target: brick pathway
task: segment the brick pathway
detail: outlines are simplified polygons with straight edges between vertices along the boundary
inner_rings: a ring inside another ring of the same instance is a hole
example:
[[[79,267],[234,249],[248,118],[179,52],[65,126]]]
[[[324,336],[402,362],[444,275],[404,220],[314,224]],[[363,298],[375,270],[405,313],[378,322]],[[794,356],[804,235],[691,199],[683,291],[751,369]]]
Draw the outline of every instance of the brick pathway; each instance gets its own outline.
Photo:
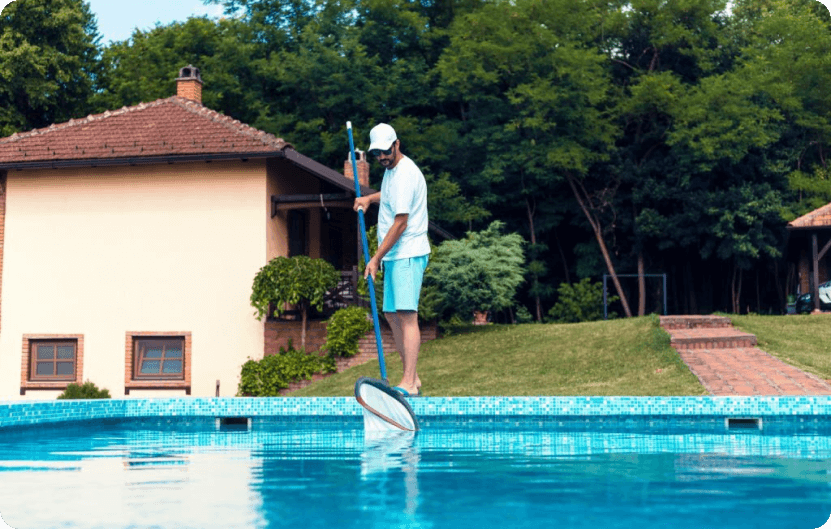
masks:
[[[671,335],[671,344],[679,353],[682,359],[710,393],[717,396],[756,395],[831,395],[831,385],[811,374],[798,369],[777,359],[756,347],[756,336],[733,329],[730,318],[715,316],[663,316],[660,325]]]

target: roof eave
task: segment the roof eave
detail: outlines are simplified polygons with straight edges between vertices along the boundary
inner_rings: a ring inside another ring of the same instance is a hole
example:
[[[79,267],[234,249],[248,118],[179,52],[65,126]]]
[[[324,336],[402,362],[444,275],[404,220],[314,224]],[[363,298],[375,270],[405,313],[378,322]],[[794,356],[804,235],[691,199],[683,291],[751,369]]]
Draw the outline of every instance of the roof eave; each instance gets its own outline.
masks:
[[[244,152],[230,153],[192,154],[153,156],[114,158],[80,159],[48,160],[41,160],[29,162],[0,162],[0,170],[53,169],[85,167],[101,167],[183,163],[205,161],[203,162],[234,160],[243,160],[265,158],[278,158],[286,156],[282,150],[269,151]]]
[[[802,226],[794,226],[790,224],[786,226],[787,230],[796,231],[819,230],[831,230],[831,225],[824,225]]]
[[[345,191],[349,191],[354,195],[355,191],[354,182],[340,173],[298,152],[290,146],[284,149],[285,158],[289,161],[322,179]],[[361,185],[361,191],[362,195],[366,195],[374,193],[378,191],[368,186]]]

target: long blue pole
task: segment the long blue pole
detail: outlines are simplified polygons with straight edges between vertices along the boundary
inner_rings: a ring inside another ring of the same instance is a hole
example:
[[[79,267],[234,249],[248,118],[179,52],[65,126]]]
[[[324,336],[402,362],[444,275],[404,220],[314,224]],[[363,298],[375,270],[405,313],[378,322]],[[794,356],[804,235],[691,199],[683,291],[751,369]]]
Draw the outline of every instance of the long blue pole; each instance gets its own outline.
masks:
[[[384,357],[381,333],[375,295],[374,280],[370,275],[368,281],[369,290],[376,341],[381,376],[383,380],[388,382]],[[354,147],[353,135],[351,122],[347,122],[347,129],[349,141],[351,161],[355,185],[356,197],[361,197],[361,193]],[[369,249],[365,225],[364,210],[359,208],[358,215],[360,224],[362,240],[362,244],[365,263],[370,261]]]

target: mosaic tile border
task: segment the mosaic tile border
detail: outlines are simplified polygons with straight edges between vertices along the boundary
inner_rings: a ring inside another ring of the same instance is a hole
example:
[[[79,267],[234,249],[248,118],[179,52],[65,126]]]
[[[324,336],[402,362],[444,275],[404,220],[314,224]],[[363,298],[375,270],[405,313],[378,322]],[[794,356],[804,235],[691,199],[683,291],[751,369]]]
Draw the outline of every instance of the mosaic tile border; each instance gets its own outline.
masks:
[[[428,397],[410,400],[413,409],[418,417],[558,417],[569,418],[592,417],[703,417],[810,417],[831,416],[831,396],[782,396],[778,397]],[[77,421],[120,418],[182,417],[293,417],[312,418],[360,417],[362,410],[353,397],[267,398],[205,398],[68,400],[11,402],[0,402],[0,428]]]

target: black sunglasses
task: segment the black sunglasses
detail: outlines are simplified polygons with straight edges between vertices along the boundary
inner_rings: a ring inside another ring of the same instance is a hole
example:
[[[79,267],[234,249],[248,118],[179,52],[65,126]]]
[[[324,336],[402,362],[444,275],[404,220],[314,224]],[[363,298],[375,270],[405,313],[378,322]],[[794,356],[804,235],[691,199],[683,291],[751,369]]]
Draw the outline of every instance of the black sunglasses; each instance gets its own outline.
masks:
[[[374,149],[369,151],[369,154],[376,157],[380,156],[382,154],[387,155],[391,155],[393,151],[394,144],[388,149],[384,150],[378,149]]]

